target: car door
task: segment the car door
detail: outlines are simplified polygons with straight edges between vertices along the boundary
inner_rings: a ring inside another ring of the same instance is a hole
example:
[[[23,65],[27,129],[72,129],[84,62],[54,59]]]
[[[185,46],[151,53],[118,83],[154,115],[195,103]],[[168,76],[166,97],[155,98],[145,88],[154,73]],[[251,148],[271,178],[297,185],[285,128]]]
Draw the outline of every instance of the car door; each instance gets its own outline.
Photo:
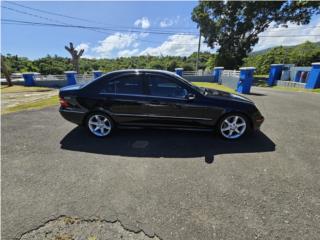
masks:
[[[145,96],[145,87],[144,80],[141,74],[131,73],[133,74],[124,74],[116,77],[109,80],[105,83],[105,87],[99,93],[104,96],[103,106],[112,116],[118,124],[123,125],[141,125],[145,124],[145,119],[144,117],[146,109],[145,107],[147,103]]]
[[[146,105],[146,112],[150,118],[149,123],[153,125],[179,127],[205,127],[210,119],[204,117],[206,108],[203,104],[198,104],[199,94],[186,85],[172,77],[163,74],[149,73],[145,75],[147,88],[148,102]],[[187,95],[195,95],[195,99],[188,99]]]

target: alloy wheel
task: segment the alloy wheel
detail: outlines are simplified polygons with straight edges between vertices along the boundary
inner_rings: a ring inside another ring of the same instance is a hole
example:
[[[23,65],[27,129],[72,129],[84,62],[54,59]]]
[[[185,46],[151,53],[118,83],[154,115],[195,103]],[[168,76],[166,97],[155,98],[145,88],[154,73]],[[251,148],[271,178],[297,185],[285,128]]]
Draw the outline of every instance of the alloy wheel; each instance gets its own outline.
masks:
[[[110,120],[105,116],[101,114],[93,114],[88,120],[88,127],[91,132],[95,135],[99,137],[103,137],[107,136],[111,132],[112,126]]]
[[[236,115],[230,115],[224,119],[221,123],[220,127],[220,131],[223,136],[224,137],[228,139],[236,139],[240,137],[245,133],[247,126],[246,121],[242,116]]]

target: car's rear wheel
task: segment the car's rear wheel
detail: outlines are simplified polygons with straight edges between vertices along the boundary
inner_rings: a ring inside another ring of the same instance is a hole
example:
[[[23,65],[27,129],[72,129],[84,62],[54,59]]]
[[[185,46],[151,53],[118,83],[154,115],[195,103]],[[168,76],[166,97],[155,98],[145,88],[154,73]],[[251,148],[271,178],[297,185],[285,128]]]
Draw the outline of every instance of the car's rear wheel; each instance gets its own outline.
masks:
[[[222,118],[219,123],[219,132],[222,137],[229,140],[238,139],[240,138],[247,133],[249,127],[247,118],[243,115],[239,113],[232,113],[222,117]]]
[[[100,112],[95,112],[97,113],[93,113],[88,116],[86,123],[88,129],[94,136],[99,137],[105,137],[111,134],[114,125],[113,124],[112,120],[107,114]]]

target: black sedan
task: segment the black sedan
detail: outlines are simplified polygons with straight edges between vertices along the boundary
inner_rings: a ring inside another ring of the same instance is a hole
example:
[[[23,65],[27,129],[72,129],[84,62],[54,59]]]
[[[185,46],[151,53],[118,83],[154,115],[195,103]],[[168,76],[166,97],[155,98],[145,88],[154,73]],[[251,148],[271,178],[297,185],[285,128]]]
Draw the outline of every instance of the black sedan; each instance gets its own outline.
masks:
[[[183,78],[171,72],[154,70],[122,70],[108,73],[86,84],[68,86],[60,89],[60,113],[67,120],[77,124],[86,126],[91,133],[99,138],[109,136],[115,127],[153,127],[187,129],[217,130],[221,136],[227,139],[237,139],[249,132],[258,129],[264,120],[261,114],[252,101],[239,95],[233,94],[211,89],[199,88]]]

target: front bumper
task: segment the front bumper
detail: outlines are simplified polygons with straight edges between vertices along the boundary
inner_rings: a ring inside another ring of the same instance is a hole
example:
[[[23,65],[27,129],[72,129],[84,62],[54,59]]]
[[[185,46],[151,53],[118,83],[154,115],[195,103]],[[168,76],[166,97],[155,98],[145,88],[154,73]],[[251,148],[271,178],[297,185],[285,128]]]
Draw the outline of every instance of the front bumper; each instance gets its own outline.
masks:
[[[63,118],[69,121],[78,125],[82,125],[84,122],[87,112],[79,110],[68,109],[62,108],[60,107],[59,111]]]

